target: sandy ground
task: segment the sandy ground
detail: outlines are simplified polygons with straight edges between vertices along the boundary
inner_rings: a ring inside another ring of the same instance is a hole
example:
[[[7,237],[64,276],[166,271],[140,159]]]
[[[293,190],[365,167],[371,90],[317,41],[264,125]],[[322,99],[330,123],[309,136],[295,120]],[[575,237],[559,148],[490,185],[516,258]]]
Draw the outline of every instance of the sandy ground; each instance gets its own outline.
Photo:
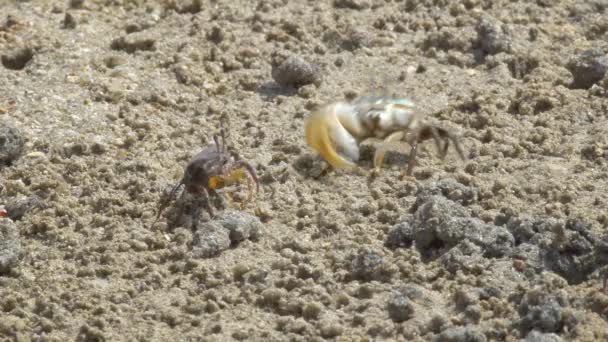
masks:
[[[603,237],[607,225],[608,153],[608,1],[530,1],[448,0],[215,1],[74,0],[70,1],[0,1],[0,200],[13,220],[0,218],[0,338],[8,340],[150,341],[155,340],[263,340],[267,341],[362,340],[516,341],[607,340],[608,296],[602,292],[602,269],[608,261],[608,243]],[[413,99],[430,122],[459,134],[468,161],[462,162],[452,148],[446,160],[439,159],[432,141],[420,146],[419,164],[412,177],[403,176],[410,148],[397,145],[380,175],[371,174],[371,157],[377,141],[364,141],[360,170],[319,172],[326,166],[303,141],[304,119],[315,106],[377,91]],[[172,220],[176,211],[170,209],[152,226],[162,193],[181,178],[185,164],[217,134],[221,116],[229,118],[230,142],[260,175],[261,189],[254,201],[233,215],[255,221],[256,232],[227,240],[222,221],[210,221],[203,210],[198,226],[189,219]],[[280,65],[290,55],[300,58],[294,65]],[[209,226],[221,237],[210,240]]]

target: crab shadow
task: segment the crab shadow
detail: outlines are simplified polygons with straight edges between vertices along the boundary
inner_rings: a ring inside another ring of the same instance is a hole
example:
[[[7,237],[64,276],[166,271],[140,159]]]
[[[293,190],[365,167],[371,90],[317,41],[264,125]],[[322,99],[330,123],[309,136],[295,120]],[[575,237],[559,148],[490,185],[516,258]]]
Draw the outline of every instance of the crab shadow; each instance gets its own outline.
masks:
[[[265,102],[272,102],[276,98],[280,96],[293,96],[298,94],[298,88],[291,86],[282,86],[275,82],[267,82],[260,84],[255,90]]]

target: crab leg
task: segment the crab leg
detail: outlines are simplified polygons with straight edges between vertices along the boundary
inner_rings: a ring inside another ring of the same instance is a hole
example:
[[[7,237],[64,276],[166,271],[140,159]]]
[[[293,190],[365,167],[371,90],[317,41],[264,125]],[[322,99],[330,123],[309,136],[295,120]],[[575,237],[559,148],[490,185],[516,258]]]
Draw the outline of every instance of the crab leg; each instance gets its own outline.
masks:
[[[254,169],[250,164],[246,162],[241,160],[242,161],[237,162],[236,166],[239,167],[245,168],[248,172],[251,177],[256,184],[256,191],[260,192],[259,191],[259,180],[256,173]]]
[[[157,215],[155,219],[151,225],[149,226],[151,227],[159,220],[160,216],[164,210],[175,196],[175,195],[181,186],[185,184],[183,180],[183,179],[175,185],[172,189],[167,197],[159,204],[159,208],[157,210]]]
[[[450,134],[448,134],[448,138],[451,140],[455,147],[460,157],[463,161],[466,161],[467,159],[465,156],[461,146],[458,140]],[[446,148],[447,150],[447,145]]]
[[[382,167],[387,150],[391,143],[403,140],[405,136],[405,132],[401,131],[398,131],[391,134],[386,138],[384,140],[382,144],[376,151],[374,157],[374,166],[378,171]]]
[[[417,156],[417,151],[418,141],[414,141],[411,146],[410,154],[408,164],[407,174],[408,176],[412,175],[413,168],[416,163],[415,161]]]
[[[441,139],[437,128],[433,126],[429,126],[430,133],[436,144],[438,152],[440,159],[444,159],[446,154],[446,153],[442,147],[442,139]],[[447,149],[447,140],[446,143],[445,149]]]
[[[212,207],[209,193],[207,189],[203,187],[201,187],[202,191],[201,192],[206,204],[207,209],[210,216],[212,219],[214,216],[214,214],[213,207]]]

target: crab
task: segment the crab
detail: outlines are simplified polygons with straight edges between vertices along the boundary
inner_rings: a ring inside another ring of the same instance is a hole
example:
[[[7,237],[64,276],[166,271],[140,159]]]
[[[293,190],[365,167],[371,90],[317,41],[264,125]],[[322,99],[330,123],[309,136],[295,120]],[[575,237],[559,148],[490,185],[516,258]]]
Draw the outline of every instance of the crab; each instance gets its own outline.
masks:
[[[411,176],[416,161],[418,144],[432,138],[437,146],[440,158],[444,160],[451,142],[462,160],[466,160],[458,138],[450,131],[427,122],[421,112],[415,111],[415,104],[407,99],[401,99],[388,96],[367,95],[350,102],[342,101],[326,104],[313,111],[306,120],[305,127],[305,135],[308,145],[319,154],[335,169],[355,167],[355,163],[359,158],[359,146],[362,141],[369,138],[383,139],[383,143],[376,151],[374,157],[374,167],[377,171],[382,167],[385,155],[390,146],[400,141],[405,141],[411,145],[408,164],[407,174]]]
[[[161,200],[155,222],[159,219],[162,212],[176,196],[177,192],[183,185],[182,198],[187,194],[203,199],[210,218],[215,216],[212,201],[220,196],[219,192],[229,186],[240,182],[245,178],[247,182],[247,198],[241,202],[241,209],[252,200],[254,194],[253,185],[257,186],[255,192],[259,192],[259,180],[253,167],[239,156],[237,152],[228,146],[226,142],[226,132],[222,121],[219,138],[217,134],[213,137],[214,143],[208,145],[192,158],[186,166],[182,179],[173,186],[168,196]]]

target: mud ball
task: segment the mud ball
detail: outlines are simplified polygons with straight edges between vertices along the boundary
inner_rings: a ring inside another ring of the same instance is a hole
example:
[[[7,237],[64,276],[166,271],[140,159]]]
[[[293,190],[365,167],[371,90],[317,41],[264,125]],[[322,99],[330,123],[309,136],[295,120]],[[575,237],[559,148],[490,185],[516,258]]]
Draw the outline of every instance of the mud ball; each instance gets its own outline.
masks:
[[[407,320],[411,318],[414,314],[414,307],[407,295],[407,294],[401,291],[398,291],[392,295],[387,304],[387,310],[390,318],[395,322],[402,322]]]
[[[18,48],[12,50],[7,53],[2,55],[0,59],[4,67],[8,69],[15,70],[19,70],[23,69],[32,58],[33,58],[34,54],[32,49],[28,47]]]
[[[580,89],[587,89],[602,79],[606,75],[608,68],[608,58],[601,48],[591,48],[572,58],[567,63],[566,68],[572,73],[573,79],[571,86],[571,88]]]
[[[553,333],[542,333],[535,330],[533,330],[527,335],[525,340],[523,341],[526,342],[561,342],[562,340],[557,334]]]
[[[235,210],[228,210],[222,212],[215,218],[211,221],[204,222],[194,233],[192,243],[194,255],[205,258],[217,256],[232,245],[248,239],[255,241],[259,239],[262,233],[264,226],[257,217],[248,213]]]
[[[412,226],[408,222],[405,221],[397,223],[388,233],[385,242],[385,246],[391,248],[406,248],[411,246],[414,239],[414,231]]]
[[[250,239],[255,241],[259,239],[262,233],[264,226],[257,217],[249,213],[235,210],[228,210],[221,213],[216,219],[216,220],[222,227],[228,231],[231,242],[236,243],[245,240]]]
[[[361,247],[353,257],[350,266],[351,276],[355,279],[363,281],[389,281],[393,275],[394,271],[387,264],[379,253],[367,247]]]
[[[43,204],[41,199],[35,195],[30,196],[22,198],[14,198],[6,203],[6,209],[10,218],[15,221],[20,220],[25,214],[33,209],[37,208],[41,208]]]
[[[12,220],[5,218],[0,218],[0,274],[5,274],[7,273],[18,264],[22,250],[19,238],[19,232],[17,227]]]
[[[314,64],[308,62],[298,56],[290,56],[283,61],[273,63],[272,68],[272,77],[277,83],[283,86],[290,86],[299,87],[310,84],[320,85],[321,81],[322,81],[321,68]]]
[[[523,298],[519,306],[519,311],[521,319],[520,324],[523,330],[527,332],[534,330],[550,333],[559,331],[564,326],[564,310],[569,304],[567,298],[563,298],[549,295],[539,291],[529,291]]]
[[[193,252],[197,257],[207,258],[216,256],[230,247],[230,243],[229,232],[220,224],[214,221],[206,222],[194,232],[192,244],[193,246]]]
[[[23,152],[24,144],[24,139],[20,131],[14,127],[8,126],[0,127],[0,167],[7,165],[11,165],[13,161],[19,158]]]
[[[441,333],[436,341],[457,342],[483,342],[488,341],[486,337],[477,327],[473,326],[463,326],[459,327],[453,327],[446,330]]]
[[[490,16],[485,15],[480,18],[476,28],[478,35],[479,44],[484,52],[491,55],[503,52],[507,52],[512,50],[512,38],[503,30],[501,22]]]

